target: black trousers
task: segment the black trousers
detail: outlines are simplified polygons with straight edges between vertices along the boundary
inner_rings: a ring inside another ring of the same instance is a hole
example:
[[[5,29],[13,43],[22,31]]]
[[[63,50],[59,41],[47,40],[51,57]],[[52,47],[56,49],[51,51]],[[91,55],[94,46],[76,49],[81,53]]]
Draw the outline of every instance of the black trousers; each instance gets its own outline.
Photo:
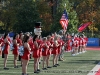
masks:
[[[4,53],[2,51],[2,58],[4,58]]]
[[[19,59],[17,60],[21,61],[21,56],[19,54]]]

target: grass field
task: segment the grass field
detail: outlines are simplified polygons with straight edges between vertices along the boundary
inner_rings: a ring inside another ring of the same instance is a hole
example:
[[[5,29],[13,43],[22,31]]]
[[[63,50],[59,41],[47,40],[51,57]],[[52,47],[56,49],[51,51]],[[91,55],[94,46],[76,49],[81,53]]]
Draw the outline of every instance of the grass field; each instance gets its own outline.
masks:
[[[91,51],[87,51],[86,53],[75,56],[74,57],[70,55],[72,54],[68,53],[63,54],[65,55],[64,58],[65,56],[65,61],[59,61],[60,66],[56,67],[53,67],[47,70],[42,70],[42,64],[40,64],[40,67],[41,71],[38,75],[87,75],[87,74],[100,60],[100,51],[92,50]],[[3,60],[0,56],[0,75],[21,75],[22,72],[21,67],[17,68],[18,69],[14,68],[13,67],[13,55],[11,54],[9,54],[8,60],[7,67],[11,69],[7,70],[3,70]],[[31,75],[37,75],[35,74],[33,72],[33,61],[34,63],[33,59],[31,59],[28,66],[28,74]],[[52,67],[52,55],[51,58],[50,63]],[[18,66],[20,66],[20,62],[18,60]]]

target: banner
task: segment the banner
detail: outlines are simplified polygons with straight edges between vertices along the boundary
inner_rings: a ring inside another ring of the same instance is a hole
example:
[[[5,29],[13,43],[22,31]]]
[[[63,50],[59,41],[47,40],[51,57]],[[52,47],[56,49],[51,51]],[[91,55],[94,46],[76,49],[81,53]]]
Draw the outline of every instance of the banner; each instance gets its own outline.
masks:
[[[81,31],[85,30],[85,28],[87,28],[91,23],[92,25],[92,22],[89,22],[82,24],[78,29],[79,32],[83,32]]]
[[[87,46],[100,46],[100,43],[99,38],[88,38]]]

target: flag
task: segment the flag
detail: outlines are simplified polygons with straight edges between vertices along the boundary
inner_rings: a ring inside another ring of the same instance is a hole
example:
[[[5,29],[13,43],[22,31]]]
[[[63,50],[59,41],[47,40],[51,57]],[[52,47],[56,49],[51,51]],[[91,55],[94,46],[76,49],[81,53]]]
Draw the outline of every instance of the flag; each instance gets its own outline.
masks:
[[[61,24],[63,29],[66,30],[68,25],[68,16],[66,10],[64,10],[63,14],[60,20],[60,24]]]
[[[91,24],[92,24],[92,22],[88,22],[83,24],[78,28],[78,31],[81,32]]]

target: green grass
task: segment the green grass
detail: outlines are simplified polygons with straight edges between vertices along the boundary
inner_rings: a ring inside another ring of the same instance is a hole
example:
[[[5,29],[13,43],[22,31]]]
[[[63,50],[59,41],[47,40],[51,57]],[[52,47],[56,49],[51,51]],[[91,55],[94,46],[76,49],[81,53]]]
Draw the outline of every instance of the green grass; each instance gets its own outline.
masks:
[[[87,75],[88,71],[89,71],[99,62],[100,58],[100,51],[87,51],[86,53],[75,56],[74,57],[70,55],[72,54],[68,53],[65,53],[64,55],[65,61],[59,61],[60,66],[54,68],[54,67],[45,71],[42,70],[41,67],[42,69],[42,64],[40,64],[41,73],[37,75],[40,75]],[[7,65],[8,68],[9,66],[10,70],[3,70],[3,60],[4,59],[0,58],[0,75],[21,75],[22,72],[21,67],[17,69],[13,68],[13,55],[11,54],[9,54]],[[36,74],[33,73],[33,63],[34,63],[33,59],[31,59],[28,66],[28,71],[29,75],[36,75]],[[52,57],[51,55],[50,65],[52,66]],[[18,61],[18,65],[20,65],[20,61]]]

